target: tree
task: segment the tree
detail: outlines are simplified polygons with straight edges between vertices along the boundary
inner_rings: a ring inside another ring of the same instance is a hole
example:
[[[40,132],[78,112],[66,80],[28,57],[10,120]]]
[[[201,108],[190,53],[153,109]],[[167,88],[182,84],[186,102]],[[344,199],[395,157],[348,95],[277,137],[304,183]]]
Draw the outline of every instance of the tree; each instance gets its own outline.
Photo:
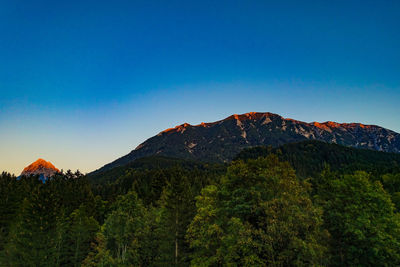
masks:
[[[159,203],[160,207],[160,221],[158,229],[158,232],[161,238],[159,246],[160,251],[159,264],[172,266],[185,265],[188,263],[188,255],[190,251],[189,245],[185,239],[186,231],[195,213],[195,204],[191,184],[187,175],[181,168],[175,168],[170,170],[170,178],[167,185],[164,189]]]
[[[146,211],[143,205],[135,192],[132,191],[127,194],[119,197],[113,206],[113,209],[106,219],[101,229],[101,233],[98,234],[97,239],[96,255],[91,254],[88,259],[85,260],[85,264],[88,266],[99,263],[107,263],[113,266],[130,266],[132,265],[139,266],[143,264],[143,260],[140,253],[142,232],[145,227],[144,222],[144,218]]]
[[[80,266],[82,261],[88,253],[90,248],[91,241],[93,241],[96,233],[99,227],[98,223],[94,218],[87,215],[86,207],[82,205],[80,207],[71,213],[70,218],[71,225],[69,231],[69,238],[72,244],[71,251],[71,261],[74,266]]]
[[[387,192],[391,194],[392,200],[392,201],[395,205],[398,211],[399,209],[400,211],[400,173],[394,173],[396,174],[389,173],[382,176],[382,181],[384,188]]]
[[[68,243],[67,241],[68,239],[68,235],[69,221],[66,215],[64,206],[59,211],[56,221],[55,233],[54,237],[55,241],[55,266],[60,266],[64,264],[69,263],[68,246],[67,247]]]
[[[390,198],[389,194],[385,192],[380,182],[370,182],[368,173],[358,171],[352,175],[346,175],[333,179],[325,179],[325,183],[320,183],[318,189],[317,202],[323,206],[325,226],[329,231],[332,236],[331,242],[332,252],[332,265],[343,266],[385,266],[389,263],[394,266],[400,265],[400,226],[399,215],[394,213],[394,206]],[[328,172],[324,176],[332,177]]]
[[[0,254],[2,252],[7,241],[11,223],[14,219],[16,215],[21,198],[20,191],[18,186],[18,182],[15,177],[10,174],[3,172],[0,176],[0,238]]]
[[[6,266],[55,266],[55,248],[56,246],[54,237],[55,235],[57,212],[57,207],[53,192],[43,185],[38,185],[32,193],[31,191],[31,196],[23,201],[16,223],[12,227],[9,237],[9,241],[6,247],[5,252]]]
[[[193,266],[213,266],[220,265],[223,257],[218,250],[222,244],[222,238],[224,234],[223,221],[227,219],[222,217],[222,210],[221,210],[217,195],[219,191],[216,185],[211,185],[206,187],[201,191],[201,195],[196,198],[196,204],[197,212],[189,227],[187,237],[193,250],[193,252],[191,256],[192,260],[191,262]]]
[[[188,230],[188,238],[192,247],[195,251],[192,262],[194,266],[227,265],[233,264],[246,265],[260,265],[283,266],[322,265],[325,261],[327,253],[327,248],[324,242],[328,237],[327,232],[322,229],[322,210],[314,206],[308,194],[310,188],[308,184],[299,182],[293,170],[288,163],[279,162],[276,156],[271,155],[266,158],[261,158],[245,162],[237,161],[232,164],[218,187],[212,186],[206,187],[197,201],[197,213]]]

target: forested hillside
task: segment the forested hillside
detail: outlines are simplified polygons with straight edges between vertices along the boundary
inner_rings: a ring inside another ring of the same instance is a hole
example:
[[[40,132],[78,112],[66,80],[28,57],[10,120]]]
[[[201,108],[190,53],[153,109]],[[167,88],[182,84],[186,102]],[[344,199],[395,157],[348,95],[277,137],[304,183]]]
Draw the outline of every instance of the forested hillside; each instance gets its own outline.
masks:
[[[400,155],[366,150],[361,150],[318,142],[303,142],[274,148],[262,147],[245,150],[232,163],[220,165],[163,157],[144,158],[127,165],[89,176],[70,172],[57,174],[43,184],[37,176],[17,178],[6,173],[0,175],[0,266],[246,266],[398,266],[400,262]]]
[[[278,155],[282,161],[287,161],[295,168],[297,175],[304,177],[311,176],[315,176],[323,170],[326,165],[329,165],[332,170],[342,173],[349,173],[358,170],[364,170],[378,176],[383,173],[400,172],[400,153],[387,153],[364,149],[359,149],[318,141],[302,141],[304,142],[292,143],[283,145],[277,148],[270,147],[257,147],[246,149],[239,153],[235,158],[235,160],[241,159],[244,160],[252,158],[264,157],[272,153]]]

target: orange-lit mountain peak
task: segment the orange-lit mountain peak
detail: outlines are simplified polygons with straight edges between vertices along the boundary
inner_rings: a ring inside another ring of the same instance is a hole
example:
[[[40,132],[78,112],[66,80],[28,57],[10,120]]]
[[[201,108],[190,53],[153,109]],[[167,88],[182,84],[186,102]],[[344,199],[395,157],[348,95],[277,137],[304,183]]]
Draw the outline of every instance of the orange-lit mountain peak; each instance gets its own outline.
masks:
[[[331,128],[337,128],[341,126],[341,124],[336,122],[330,121],[329,121],[325,123],[327,125]]]
[[[249,118],[250,118],[256,114],[256,112],[247,112],[249,113],[245,113],[244,115]]]
[[[367,125],[359,123],[358,126],[364,129],[369,129],[375,127],[372,125]]]
[[[173,128],[169,128],[161,132],[160,134],[164,133],[175,132],[183,132],[187,129],[184,129],[193,125],[190,124],[188,123],[183,123],[183,124],[176,126]]]
[[[326,121],[328,122],[321,123],[317,122],[313,122],[312,125],[321,129],[327,130],[330,131],[335,128],[343,128],[347,129],[351,128],[355,128],[359,127],[365,129],[370,129],[376,126],[372,125],[366,125],[359,123],[339,123],[331,121]]]
[[[240,121],[251,119],[252,120],[256,120],[261,119],[261,118],[269,115],[269,113],[251,112],[247,112],[249,113],[239,114],[234,114],[226,119],[234,119]]]
[[[335,122],[331,121],[328,121],[323,123],[315,122],[311,123],[316,127],[321,129],[328,130],[328,131],[332,129],[333,128],[338,128],[342,126],[342,124]]]
[[[172,131],[176,129],[177,128],[169,128],[165,130],[160,133],[167,133]]]
[[[314,122],[313,125],[318,128],[325,130],[330,130],[329,126],[324,123]]]
[[[21,174],[22,175],[30,175],[43,174],[46,176],[50,176],[58,172],[60,172],[52,163],[43,159],[40,158],[28,166],[24,168],[24,169]]]
[[[41,158],[38,158],[36,161],[31,164],[31,165],[34,164],[47,164],[47,161]]]
[[[370,129],[377,126],[372,125],[367,125],[359,123],[345,123],[342,125],[348,128],[354,128],[359,127],[365,129]]]

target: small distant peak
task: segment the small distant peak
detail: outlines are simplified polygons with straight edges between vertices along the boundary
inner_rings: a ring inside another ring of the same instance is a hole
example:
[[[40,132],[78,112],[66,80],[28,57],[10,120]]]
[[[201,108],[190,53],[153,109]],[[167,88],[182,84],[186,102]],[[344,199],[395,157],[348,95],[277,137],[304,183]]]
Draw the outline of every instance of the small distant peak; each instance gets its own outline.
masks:
[[[34,162],[26,167],[24,169],[21,174],[26,176],[31,175],[42,175],[42,173],[45,177],[49,177],[61,171],[53,165],[50,161],[47,161],[41,158],[40,158]]]

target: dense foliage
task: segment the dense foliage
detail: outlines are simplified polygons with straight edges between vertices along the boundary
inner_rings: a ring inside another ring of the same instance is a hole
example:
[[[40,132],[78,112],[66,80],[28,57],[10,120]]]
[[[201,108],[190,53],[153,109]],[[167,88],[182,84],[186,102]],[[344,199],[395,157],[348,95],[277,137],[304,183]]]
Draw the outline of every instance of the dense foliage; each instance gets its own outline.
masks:
[[[224,165],[210,165],[197,162],[161,157],[151,157],[101,173],[85,176],[79,173],[66,172],[55,176],[43,183],[35,176],[18,178],[6,173],[0,174],[0,266],[396,266],[400,265],[400,219],[398,211],[400,202],[400,155],[355,149],[315,142],[304,142],[275,148],[256,148],[243,151],[232,163]]]
[[[327,247],[325,243],[328,237],[328,232],[322,228],[322,210],[313,204],[307,190],[309,186],[297,180],[293,169],[286,163],[281,163],[274,155],[267,158],[260,158],[256,160],[251,160],[246,163],[239,161],[232,164],[218,186],[209,186],[204,189],[197,202],[197,214],[189,228],[188,235],[195,252],[192,261],[194,266],[238,265],[249,266],[298,266],[321,265],[327,262]]]

